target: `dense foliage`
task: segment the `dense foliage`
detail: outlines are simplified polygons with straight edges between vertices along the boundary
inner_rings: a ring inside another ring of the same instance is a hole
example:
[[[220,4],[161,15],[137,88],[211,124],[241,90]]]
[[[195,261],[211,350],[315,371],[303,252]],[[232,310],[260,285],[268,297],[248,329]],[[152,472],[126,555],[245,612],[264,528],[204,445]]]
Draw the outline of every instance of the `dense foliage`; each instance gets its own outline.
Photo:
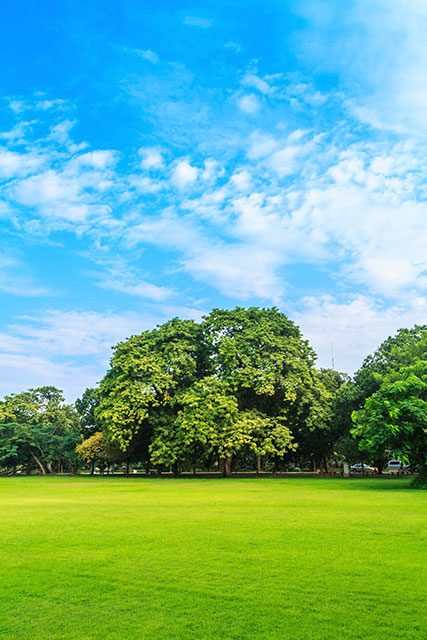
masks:
[[[395,457],[426,468],[427,374],[426,367],[427,325],[402,330],[382,343],[374,354],[367,357],[353,378],[333,370],[315,368],[315,354],[294,323],[276,309],[236,308],[232,310],[215,309],[199,323],[178,318],[115,345],[109,369],[97,388],[88,388],[74,405],[66,404],[61,392],[53,387],[44,387],[6,396],[0,404],[0,471],[7,473],[37,469],[43,474],[66,469],[72,471],[83,465],[93,473],[96,467],[102,472],[115,464],[129,471],[131,466],[162,471],[216,470],[228,475],[234,470],[269,470],[307,468],[327,470],[344,462],[371,462],[381,471],[388,458]]]
[[[61,392],[53,387],[41,387],[5,397],[0,404],[0,468],[14,471],[21,465],[29,473],[34,466],[44,474],[65,469],[73,471],[77,463],[75,448],[80,439],[80,422],[73,406],[66,404]]]
[[[315,355],[294,324],[276,309],[238,308],[230,311],[216,309],[199,324],[192,321],[176,319],[117,345],[110,368],[100,386],[101,402],[95,413],[98,422],[113,441],[117,441],[125,452],[140,443],[146,466],[153,464],[171,466],[177,474],[181,468],[221,469],[229,475],[233,464],[261,468],[262,462],[272,461],[275,465],[296,449],[298,439],[304,442],[317,430],[326,430],[330,425],[330,395],[314,367]]]
[[[426,470],[427,466],[427,361],[419,360],[414,365],[403,367],[397,372],[392,372],[385,376],[383,382],[377,392],[367,399],[362,409],[353,413],[353,420],[356,426],[352,432],[360,438],[360,449],[369,451],[373,456],[380,457],[387,450],[392,451],[403,461],[418,464],[422,472],[422,476],[427,476]]]

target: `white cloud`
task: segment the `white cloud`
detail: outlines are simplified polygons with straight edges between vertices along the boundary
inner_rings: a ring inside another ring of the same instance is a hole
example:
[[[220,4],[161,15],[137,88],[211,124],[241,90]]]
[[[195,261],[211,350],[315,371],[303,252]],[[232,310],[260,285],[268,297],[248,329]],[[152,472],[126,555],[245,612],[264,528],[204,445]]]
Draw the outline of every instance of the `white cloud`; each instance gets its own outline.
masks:
[[[336,369],[351,374],[360,367],[364,358],[370,354],[388,337],[395,334],[399,328],[412,326],[416,324],[425,324],[427,309],[427,297],[414,297],[398,305],[387,306],[369,296],[355,295],[344,301],[328,296],[305,298],[302,302],[302,309],[292,314],[294,321],[301,327],[304,337],[308,339],[319,356],[318,366],[331,367],[332,349]]]
[[[251,174],[245,169],[241,169],[243,170],[238,171],[231,176],[230,181],[234,187],[236,187],[238,191],[247,192],[251,189],[253,184]]]
[[[157,286],[143,280],[136,283],[129,283],[118,280],[107,280],[99,282],[99,286],[106,289],[145,299],[148,299],[156,301],[161,301],[165,300],[171,296],[172,291],[166,287]]]
[[[239,98],[237,102],[239,109],[245,113],[252,115],[258,112],[260,106],[260,102],[258,98],[255,94],[248,94]]]
[[[109,269],[109,273],[102,276],[96,284],[102,288],[149,300],[158,301],[163,301],[169,298],[173,294],[172,290],[166,287],[154,285],[146,281],[130,270],[124,267],[120,268],[113,267]]]
[[[192,166],[187,160],[180,160],[176,165],[173,171],[171,179],[171,183],[179,189],[183,189],[192,184],[196,181],[198,177],[199,171],[196,167]]]
[[[185,270],[191,273],[194,279],[210,285],[228,297],[244,300],[254,297],[279,303],[284,292],[284,282],[276,275],[277,259],[274,253],[255,244],[237,245],[218,244],[217,246],[211,244],[189,252],[183,263]]]
[[[229,49],[231,49],[238,53],[238,51],[239,53],[242,49],[241,45],[233,41],[229,41],[223,46]]]
[[[33,153],[19,153],[0,148],[0,176],[7,179],[26,175],[32,172],[41,166],[43,162],[43,158]]]
[[[271,93],[272,89],[268,82],[264,79],[260,77],[253,73],[246,73],[241,80],[241,84],[244,86],[257,89],[261,94],[267,94]]]
[[[250,160],[257,160],[271,155],[276,148],[277,150],[278,144],[276,139],[270,135],[256,131],[249,136],[249,146],[247,155]]]
[[[53,109],[65,109],[69,107],[64,99],[45,99],[37,102],[35,108],[40,110],[45,111]]]
[[[212,24],[214,20],[206,18],[195,16],[186,16],[183,21],[183,24],[190,26],[199,27],[205,29],[209,28]]]
[[[133,333],[142,331],[147,325],[147,316],[133,312],[127,312],[120,315],[109,312],[103,313],[88,311],[70,311],[53,310],[44,312],[41,316],[22,317],[19,323],[10,326],[11,334],[19,337],[22,342],[20,352],[24,349],[31,354],[38,352],[44,356],[49,355],[80,356],[102,354],[118,341],[128,337]]]
[[[298,33],[299,55],[318,70],[338,74],[347,95],[349,107],[356,116],[375,127],[400,132],[411,131],[417,135],[427,135],[425,114],[427,106],[427,86],[425,72],[427,65],[427,48],[425,38],[427,27],[427,5],[419,0],[395,0],[391,3],[386,0],[360,0],[355,3],[322,3],[320,11],[318,1],[308,0],[295,6],[294,11],[302,14],[307,21],[307,27]]]
[[[84,166],[88,166],[95,169],[103,170],[114,165],[117,159],[117,153],[111,150],[96,150],[79,155],[76,159],[78,164]]]
[[[37,208],[45,217],[62,218],[74,223],[82,222],[92,213],[100,212],[106,209],[96,204],[92,204],[83,196],[83,184],[86,178],[58,173],[50,169],[43,173],[23,180],[14,187],[13,192],[15,200],[24,206]]]
[[[64,390],[67,398],[71,401],[80,395],[86,387],[95,385],[103,376],[108,366],[108,361],[112,354],[111,346],[132,335],[155,326],[158,316],[133,312],[125,312],[120,315],[109,312],[103,313],[87,311],[69,311],[53,310],[31,317],[20,318],[18,322],[8,327],[8,332],[0,335],[0,387],[3,393],[18,392],[26,388],[48,385],[53,385]]]
[[[346,259],[343,268],[343,275],[358,282],[369,286],[372,291],[384,295],[399,295],[403,288],[424,286],[424,273],[427,268],[427,259],[425,255],[427,204],[418,202],[413,170],[399,175],[394,168],[401,162],[398,146],[394,151],[396,160],[392,164],[381,161],[375,164],[375,156],[369,151],[353,149],[346,152],[344,161],[339,161],[330,167],[328,174],[333,180],[322,183],[322,178],[304,193],[302,207],[293,214],[296,221],[319,231],[332,251],[334,243],[338,251],[343,252]],[[378,167],[382,167],[383,173],[378,173]],[[388,165],[390,172],[385,173]]]
[[[0,138],[6,140],[10,143],[16,144],[24,141],[27,134],[36,121],[22,121],[15,124],[9,131],[5,131],[0,134]]]
[[[265,244],[264,238],[260,238],[259,228],[254,227],[247,233],[246,242],[222,242],[209,236],[197,225],[192,221],[185,221],[167,211],[164,215],[154,220],[148,218],[133,228],[129,236],[129,243],[138,245],[142,242],[149,242],[161,246],[181,250],[180,269],[190,274],[194,280],[205,283],[231,298],[246,299],[254,296],[277,303],[283,294],[284,286],[276,271],[282,260],[282,247],[278,248],[268,240]],[[206,213],[207,204],[201,204],[195,207],[197,214],[201,210],[202,214]],[[207,217],[211,216],[209,207]]]
[[[20,257],[9,252],[0,252],[0,292],[11,295],[20,296],[27,298],[38,297],[43,297],[52,295],[52,291],[48,288],[40,285],[35,282],[30,270]]]
[[[149,194],[153,194],[157,193],[165,187],[164,183],[160,181],[156,181],[151,178],[147,176],[142,176],[134,175],[129,177],[129,184],[139,193]]]
[[[289,145],[276,151],[269,157],[268,162],[269,166],[282,177],[289,175],[295,172],[298,166],[298,162],[299,158],[303,153],[301,146],[293,145]]]
[[[158,62],[159,58],[157,54],[153,51],[149,49],[145,50],[136,49],[135,52],[136,53],[143,58],[154,64]]]
[[[89,386],[93,386],[105,375],[112,352],[111,347],[129,337],[150,329],[176,315],[186,318],[200,319],[203,312],[196,308],[174,307],[166,307],[142,313],[127,311],[121,313],[74,310],[50,310],[33,316],[18,318],[16,323],[8,327],[6,332],[0,334],[0,387],[4,394],[21,391],[27,388],[45,385],[53,385],[64,390],[68,400],[72,401],[77,397]]]
[[[202,180],[206,182],[213,182],[217,179],[218,175],[222,175],[224,171],[220,169],[219,164],[216,160],[212,159],[207,159],[204,163],[204,169],[201,174]]]
[[[0,353],[0,387],[3,394],[16,393],[26,389],[42,386],[54,386],[65,391],[65,395],[68,401],[72,401],[83,393],[86,387],[94,386],[99,379],[102,370],[92,365],[81,365],[77,367],[71,364],[55,363],[48,359],[35,355],[25,355]]]
[[[164,165],[161,150],[155,147],[147,147],[145,148],[140,148],[138,152],[141,157],[141,167],[146,170],[157,169],[161,169]]]
[[[9,108],[17,114],[21,113],[26,110],[27,106],[23,100],[11,99],[9,101]]]

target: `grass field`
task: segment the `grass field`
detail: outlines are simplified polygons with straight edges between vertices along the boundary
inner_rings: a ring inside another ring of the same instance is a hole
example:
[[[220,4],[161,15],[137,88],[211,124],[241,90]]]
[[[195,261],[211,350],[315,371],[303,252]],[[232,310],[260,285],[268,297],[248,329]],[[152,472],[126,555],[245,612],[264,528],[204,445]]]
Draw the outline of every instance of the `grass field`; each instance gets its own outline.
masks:
[[[406,479],[270,479],[188,480],[35,477],[0,479],[0,639],[16,640],[263,639],[316,640],[410,640],[427,638],[425,607],[427,600],[427,492],[410,490]]]

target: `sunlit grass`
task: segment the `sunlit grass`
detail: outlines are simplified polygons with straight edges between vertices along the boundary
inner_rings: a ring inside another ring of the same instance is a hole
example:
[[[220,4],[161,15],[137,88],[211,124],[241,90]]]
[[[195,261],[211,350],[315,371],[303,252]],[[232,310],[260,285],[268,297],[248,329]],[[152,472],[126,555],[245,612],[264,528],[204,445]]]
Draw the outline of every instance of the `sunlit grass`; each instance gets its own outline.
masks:
[[[426,638],[426,558],[427,492],[410,490],[406,479],[263,479],[197,480],[45,477],[0,479],[0,638],[15,640],[49,640],[226,639],[365,640]]]

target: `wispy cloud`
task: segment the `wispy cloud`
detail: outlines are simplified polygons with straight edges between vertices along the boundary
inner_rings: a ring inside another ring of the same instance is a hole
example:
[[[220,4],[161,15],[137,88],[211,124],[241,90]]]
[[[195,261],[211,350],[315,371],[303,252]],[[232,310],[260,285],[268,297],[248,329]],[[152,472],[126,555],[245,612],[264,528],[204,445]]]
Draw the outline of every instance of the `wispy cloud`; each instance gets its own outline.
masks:
[[[295,37],[302,59],[315,67],[318,72],[326,71],[339,74],[349,107],[356,116],[376,128],[427,135],[425,112],[427,105],[427,87],[425,79],[425,70],[427,63],[427,52],[424,35],[427,27],[427,6],[418,0],[396,0],[392,3],[382,0],[361,0],[355,3],[330,3],[321,7],[315,0],[308,0],[295,6],[294,11],[301,14],[307,22],[306,28],[299,31]]]
[[[140,272],[133,267],[128,265],[123,259],[117,259],[109,264],[104,262],[104,270],[95,281],[96,285],[105,289],[148,300],[160,302],[166,300],[172,296],[173,292],[170,288],[163,286],[158,286],[149,282],[143,278]],[[101,260],[98,264],[102,264]]]
[[[305,337],[311,341],[319,356],[319,366],[330,367],[333,356],[336,369],[352,373],[360,367],[363,359],[369,355],[389,336],[395,334],[399,328],[411,327],[415,324],[424,324],[427,310],[427,297],[410,297],[390,306],[370,296],[356,294],[336,298],[332,296],[310,297],[303,299],[300,309],[292,312],[292,317],[300,326]]]
[[[0,387],[3,393],[16,392],[32,386],[53,385],[65,390],[67,398],[71,401],[83,393],[86,386],[92,386],[103,377],[112,353],[111,346],[131,336],[152,328],[174,315],[199,319],[203,312],[194,308],[166,307],[164,311],[157,309],[140,313],[133,311],[124,311],[120,314],[108,311],[102,313],[84,310],[49,310],[37,315],[18,318],[0,334]]]
[[[159,60],[159,58],[157,54],[153,51],[149,49],[143,50],[139,49],[135,49],[134,52],[141,57],[150,62],[156,64]]]
[[[197,179],[199,172],[198,168],[193,166],[186,159],[178,162],[173,170],[171,181],[172,184],[180,189],[185,189],[189,185],[193,184]]]
[[[8,250],[0,252],[0,293],[28,298],[39,297],[47,297],[53,294],[52,290],[48,287],[43,286],[35,281],[35,279],[31,273],[31,268],[25,262],[21,256]]]
[[[124,159],[114,150],[93,150],[71,138],[71,122],[61,121],[52,127],[46,138],[32,141],[28,130],[26,149],[22,151],[9,140],[3,150],[3,171],[9,179],[4,192],[9,205],[20,208],[33,221],[24,223],[27,229],[47,233],[57,229],[70,229],[79,234],[85,233],[112,246],[132,238],[132,243],[166,246],[181,253],[179,264],[196,280],[205,282],[232,297],[246,299],[251,296],[277,301],[287,287],[286,280],[279,284],[288,264],[300,261],[314,264],[340,261],[338,277],[349,285],[359,283],[374,293],[394,297],[404,289],[422,290],[426,283],[425,232],[426,207],[420,195],[424,189],[426,166],[415,144],[383,141],[360,144],[346,128],[344,134],[297,129],[280,134],[256,130],[236,150],[240,160],[224,164],[221,158],[168,157],[160,147],[143,147]],[[99,281],[105,287],[137,296],[165,299],[170,287],[150,284],[144,276],[140,281],[109,277]],[[141,198],[151,197],[158,213],[155,221],[141,211]],[[162,227],[161,235],[152,231]]]
[[[260,107],[260,102],[256,95],[252,94],[248,94],[241,96],[238,100],[238,105],[239,109],[245,113],[249,114],[253,114],[257,113]]]
[[[228,41],[224,46],[228,49],[234,50],[237,53],[241,51],[242,49],[241,45],[233,41]]]
[[[183,20],[183,24],[190,26],[199,27],[205,29],[206,29],[212,26],[213,20],[208,18],[197,16],[186,16]]]
[[[0,274],[0,288],[11,294],[24,293],[28,300],[14,299],[30,318],[8,323],[0,341],[14,371],[24,372],[26,356],[35,376],[44,367],[71,385],[72,370],[94,380],[106,362],[107,344],[178,312],[195,318],[200,307],[241,304],[276,304],[299,320],[327,365],[332,335],[337,367],[350,369],[397,325],[422,321],[427,279],[426,238],[427,164],[425,154],[425,31],[427,12],[418,2],[396,2],[322,3],[306,0],[281,7],[298,14],[298,32],[289,33],[281,14],[264,15],[272,36],[271,42],[256,40],[215,8],[215,22],[207,15],[163,14],[153,11],[145,33],[137,25],[131,42],[111,43],[108,69],[96,59],[98,40],[88,42],[85,63],[90,59],[90,91],[76,72],[66,86],[68,95],[76,94],[75,105],[46,93],[15,95],[4,103],[4,130],[0,133],[1,225],[10,248]],[[58,308],[83,305],[49,315],[40,299],[50,291],[57,295],[48,302]],[[123,328],[112,332],[101,323],[105,318]],[[63,343],[53,341],[57,328]],[[67,341],[60,328],[68,328]],[[214,40],[206,29],[215,29]]]

